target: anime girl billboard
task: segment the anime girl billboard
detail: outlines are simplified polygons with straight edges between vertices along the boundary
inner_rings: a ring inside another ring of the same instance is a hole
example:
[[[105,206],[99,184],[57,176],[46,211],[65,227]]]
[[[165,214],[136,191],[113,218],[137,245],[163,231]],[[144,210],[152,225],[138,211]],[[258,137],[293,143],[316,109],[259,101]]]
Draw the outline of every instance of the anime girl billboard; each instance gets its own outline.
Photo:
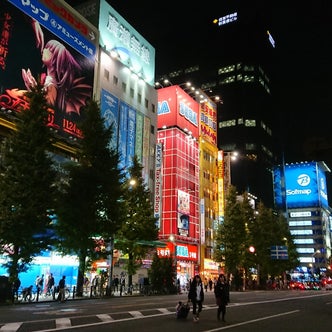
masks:
[[[29,108],[29,103],[24,94],[39,81],[43,84],[49,106],[49,126],[54,128],[61,135],[67,134],[68,136],[81,137],[81,133],[77,127],[77,123],[83,115],[82,110],[88,99],[92,97],[94,60],[83,55],[45,28],[41,26],[39,22],[33,18],[28,16],[7,2],[0,8],[0,32],[1,36],[0,43],[0,104],[1,110],[10,110],[16,112]]]

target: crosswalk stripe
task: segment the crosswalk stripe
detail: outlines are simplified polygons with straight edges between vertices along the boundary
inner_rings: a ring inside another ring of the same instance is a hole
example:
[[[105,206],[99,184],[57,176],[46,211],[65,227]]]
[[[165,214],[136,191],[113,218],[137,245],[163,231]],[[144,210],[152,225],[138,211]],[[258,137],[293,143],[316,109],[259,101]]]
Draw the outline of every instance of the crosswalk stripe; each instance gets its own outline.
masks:
[[[15,322],[13,323],[8,323],[1,327],[0,330],[2,332],[15,332],[19,329],[22,324],[22,322]]]
[[[68,318],[60,318],[55,320],[56,324],[56,328],[62,328],[71,327],[71,320]]]
[[[110,315],[106,314],[98,314],[97,316],[101,321],[105,322],[114,320]]]
[[[129,314],[133,316],[134,317],[143,317],[144,316],[141,312],[137,311],[129,311]]]
[[[159,311],[162,313],[169,313],[172,311],[167,310],[169,309],[163,308],[158,308],[158,312]]]

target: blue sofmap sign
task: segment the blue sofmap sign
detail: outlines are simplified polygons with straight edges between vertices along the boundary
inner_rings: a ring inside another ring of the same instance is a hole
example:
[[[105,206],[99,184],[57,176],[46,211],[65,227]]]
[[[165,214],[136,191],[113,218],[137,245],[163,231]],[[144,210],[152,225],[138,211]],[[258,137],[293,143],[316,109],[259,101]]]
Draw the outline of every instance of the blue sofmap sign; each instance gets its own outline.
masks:
[[[288,208],[317,207],[328,207],[328,200],[326,182],[326,177],[324,172],[317,162],[312,162],[310,163],[292,164],[277,168],[274,172],[274,178],[275,200],[277,205],[280,206],[286,202]]]

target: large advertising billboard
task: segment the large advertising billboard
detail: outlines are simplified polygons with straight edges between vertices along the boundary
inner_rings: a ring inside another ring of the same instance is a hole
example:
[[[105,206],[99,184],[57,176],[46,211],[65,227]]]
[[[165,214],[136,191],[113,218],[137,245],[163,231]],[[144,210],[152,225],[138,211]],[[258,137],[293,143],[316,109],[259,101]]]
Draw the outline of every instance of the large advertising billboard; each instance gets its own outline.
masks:
[[[309,163],[291,164],[276,168],[274,172],[274,181],[275,199],[277,206],[281,206],[285,201],[288,208],[317,207],[328,207],[328,199],[326,183],[326,177],[324,172],[317,162],[313,162]]]
[[[120,61],[136,73],[141,78],[150,85],[154,86],[155,64],[155,48],[144,38],[118,13],[104,0],[101,0],[100,5],[100,17],[99,21],[100,41],[100,45],[109,52],[116,53]]]
[[[10,113],[12,115],[29,107],[29,102],[25,96],[25,92],[30,90],[38,81],[43,84],[49,106],[49,125],[61,135],[76,137],[82,137],[76,123],[82,119],[82,108],[92,96],[95,59],[98,40],[98,31],[77,14],[72,8],[62,1],[58,0],[31,0],[27,1],[10,0],[2,2],[0,9],[0,31],[1,35],[0,46],[0,105],[2,114]]]
[[[199,112],[199,103],[192,98],[182,89],[178,85],[174,85],[169,87],[158,90],[158,128],[176,126],[186,131],[190,134],[195,138],[198,138],[199,134],[199,123],[200,119]]]

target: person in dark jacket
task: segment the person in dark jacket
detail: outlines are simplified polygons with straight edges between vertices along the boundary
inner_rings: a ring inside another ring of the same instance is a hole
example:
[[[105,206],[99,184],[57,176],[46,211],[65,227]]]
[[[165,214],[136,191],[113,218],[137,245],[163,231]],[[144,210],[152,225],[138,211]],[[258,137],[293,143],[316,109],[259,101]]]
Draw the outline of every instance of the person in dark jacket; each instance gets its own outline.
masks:
[[[188,295],[188,300],[192,301],[193,309],[193,318],[194,322],[198,322],[199,318],[199,315],[202,310],[203,303],[204,301],[204,286],[202,282],[201,277],[197,274],[192,282],[191,282]]]
[[[229,284],[224,274],[220,274],[217,281],[215,285],[214,291],[216,300],[216,304],[218,305],[217,314],[217,319],[220,320],[220,314],[222,314],[222,316],[221,320],[225,323],[226,307],[230,301],[229,290]]]

